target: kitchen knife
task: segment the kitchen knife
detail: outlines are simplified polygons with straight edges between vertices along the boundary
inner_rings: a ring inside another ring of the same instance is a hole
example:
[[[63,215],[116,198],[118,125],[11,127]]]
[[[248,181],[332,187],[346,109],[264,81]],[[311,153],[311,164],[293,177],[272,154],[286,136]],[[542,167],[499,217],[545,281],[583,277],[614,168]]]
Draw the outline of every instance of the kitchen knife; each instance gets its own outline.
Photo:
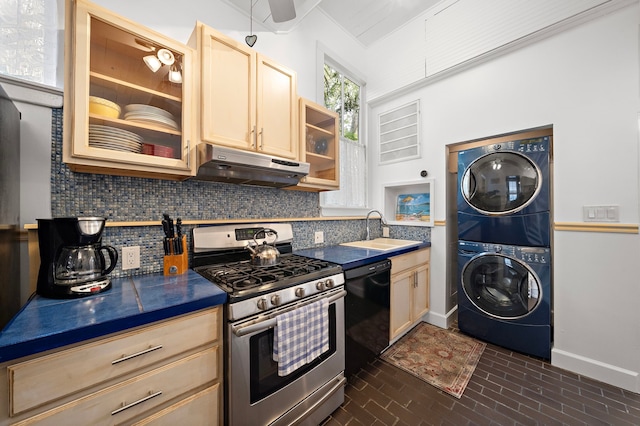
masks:
[[[173,221],[168,214],[164,213],[163,215],[164,219],[167,223],[168,234],[166,235],[170,238],[173,238],[175,235],[174,230]]]
[[[163,216],[162,224],[165,237],[163,243],[165,255],[171,255],[174,251],[172,245],[172,239],[171,241],[173,231],[172,226],[171,220],[168,214],[164,213]]]
[[[168,221],[165,219],[162,220],[162,225],[165,236],[165,237],[169,238],[170,234],[169,225]]]
[[[177,218],[176,223],[176,236],[177,234],[176,243],[176,254],[182,254],[183,252],[182,239],[182,222],[181,218]]]

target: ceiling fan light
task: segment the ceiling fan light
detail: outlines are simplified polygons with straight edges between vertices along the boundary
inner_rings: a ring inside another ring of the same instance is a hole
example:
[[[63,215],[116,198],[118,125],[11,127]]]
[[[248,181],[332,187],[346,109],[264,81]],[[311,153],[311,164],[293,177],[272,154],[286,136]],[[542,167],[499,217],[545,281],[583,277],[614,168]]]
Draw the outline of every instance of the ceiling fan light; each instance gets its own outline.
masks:
[[[285,22],[294,19],[296,16],[295,8],[293,0],[269,0],[269,5],[271,12],[272,20],[276,23]]]

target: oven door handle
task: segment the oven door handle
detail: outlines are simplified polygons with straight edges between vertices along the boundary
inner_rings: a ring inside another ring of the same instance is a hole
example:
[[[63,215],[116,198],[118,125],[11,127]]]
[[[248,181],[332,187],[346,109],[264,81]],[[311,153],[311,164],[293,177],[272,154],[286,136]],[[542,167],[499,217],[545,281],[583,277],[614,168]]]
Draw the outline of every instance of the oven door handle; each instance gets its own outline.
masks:
[[[232,326],[233,333],[238,337],[240,337],[257,332],[263,331],[276,326],[277,322],[276,316],[269,319],[255,323],[245,326]],[[347,292],[343,289],[342,291],[334,295],[328,299],[328,303],[330,304],[346,296]]]

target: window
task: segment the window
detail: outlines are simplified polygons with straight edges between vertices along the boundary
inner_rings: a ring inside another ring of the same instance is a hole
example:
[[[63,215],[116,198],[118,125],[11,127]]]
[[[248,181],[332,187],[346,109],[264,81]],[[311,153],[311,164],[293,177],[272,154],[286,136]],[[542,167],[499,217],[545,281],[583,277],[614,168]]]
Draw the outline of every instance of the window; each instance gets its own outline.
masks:
[[[363,98],[363,83],[344,71],[338,66],[325,58],[324,69],[324,103],[327,108],[338,113],[340,122],[340,190],[321,193],[320,199],[324,214],[330,209],[358,208],[363,209],[367,207],[367,191],[366,170],[367,166],[366,153],[366,145],[363,141],[361,130],[361,106]]]
[[[64,0],[1,0],[0,5],[0,74],[44,85],[62,88],[62,73],[57,71],[62,68],[63,54],[63,22]]]

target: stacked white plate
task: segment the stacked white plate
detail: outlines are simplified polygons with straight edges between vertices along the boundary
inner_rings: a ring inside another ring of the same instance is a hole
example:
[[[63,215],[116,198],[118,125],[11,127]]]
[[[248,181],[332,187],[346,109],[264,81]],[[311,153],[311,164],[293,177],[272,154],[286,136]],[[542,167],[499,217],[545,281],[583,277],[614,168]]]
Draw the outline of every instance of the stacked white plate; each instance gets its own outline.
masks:
[[[141,104],[129,104],[124,107],[125,114],[123,119],[138,122],[150,123],[170,128],[175,130],[179,129],[174,117],[170,112],[153,106]]]
[[[114,127],[94,124],[89,124],[89,145],[93,147],[136,153],[141,153],[143,139],[142,137],[132,132]]]

